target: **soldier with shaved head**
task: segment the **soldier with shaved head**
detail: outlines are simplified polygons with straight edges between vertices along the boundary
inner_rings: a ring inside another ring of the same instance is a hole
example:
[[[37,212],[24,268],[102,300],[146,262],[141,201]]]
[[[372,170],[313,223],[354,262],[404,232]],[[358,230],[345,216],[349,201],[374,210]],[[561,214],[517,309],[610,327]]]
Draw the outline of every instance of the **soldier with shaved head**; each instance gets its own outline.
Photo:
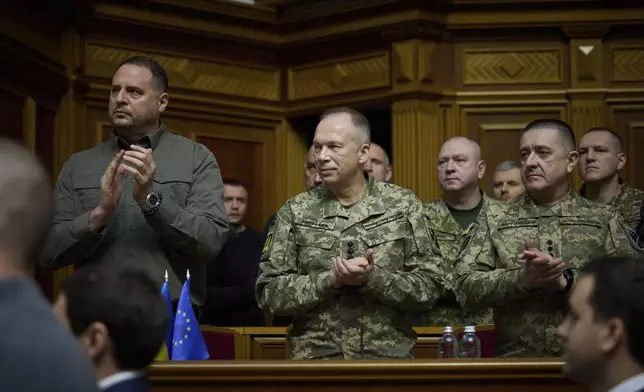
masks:
[[[522,134],[520,142],[521,172],[526,189],[525,194],[508,202],[491,204],[486,212],[486,216],[456,263],[454,284],[457,301],[466,309],[482,309],[493,306],[497,343],[497,356],[558,357],[562,355],[562,347],[556,335],[556,329],[564,317],[567,305],[566,298],[577,279],[580,268],[592,257],[622,254],[638,258],[644,257],[642,246],[628,234],[628,225],[613,207],[593,203],[572,192],[568,180],[578,161],[574,135],[570,126],[561,120],[541,119],[528,124]]]
[[[640,220],[640,208],[644,199],[644,192],[630,187],[620,178],[619,171],[625,167],[627,158],[623,148],[622,138],[607,128],[591,128],[582,138],[579,143],[578,150],[580,157],[580,174],[584,183],[579,192],[584,198],[600,203],[608,204],[616,208],[622,215],[632,229],[636,228]]]
[[[478,221],[484,217],[486,207],[490,202],[481,189],[479,183],[485,172],[485,163],[482,159],[480,146],[476,141],[463,137],[455,137],[446,141],[439,152],[437,172],[442,194],[441,199],[425,205],[424,211],[427,224],[433,229],[438,246],[444,258],[441,267],[448,278],[452,274],[454,261],[478,227]],[[446,295],[442,297],[428,315],[428,319],[422,318],[418,321],[428,325],[447,325],[484,324],[491,323],[491,311],[484,310],[479,312],[464,312],[455,299],[452,289],[452,279],[447,278],[446,283]]]

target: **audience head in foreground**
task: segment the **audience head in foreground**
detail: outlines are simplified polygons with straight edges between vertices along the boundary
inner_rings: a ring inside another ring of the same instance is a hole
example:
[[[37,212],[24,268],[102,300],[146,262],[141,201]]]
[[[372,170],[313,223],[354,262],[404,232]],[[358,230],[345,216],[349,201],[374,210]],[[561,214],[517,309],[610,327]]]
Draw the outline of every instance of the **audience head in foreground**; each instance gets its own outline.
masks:
[[[69,328],[94,363],[102,390],[106,388],[118,379],[147,384],[143,375],[138,373],[150,365],[159,351],[165,338],[169,320],[167,310],[160,293],[160,289],[144,270],[133,268],[118,268],[95,265],[80,269],[65,281],[62,291],[54,305],[54,310],[62,324]]]
[[[516,161],[505,161],[497,166],[493,174],[493,191],[496,199],[504,201],[514,198],[524,193],[525,189],[521,177],[521,167]]]
[[[31,152],[17,143],[0,138],[0,313],[0,391],[97,391],[95,372],[82,350],[66,330],[58,324],[49,304],[32,278],[36,261],[52,221],[52,202],[50,180],[44,168]]]
[[[575,138],[571,127],[566,123],[557,119],[540,119],[532,122],[525,127],[520,140],[520,151],[522,179],[527,191],[538,203],[547,205],[554,204],[568,196],[570,188],[568,179],[577,164],[579,155],[576,150]]]
[[[569,312],[557,331],[564,345],[565,372],[567,376],[579,382],[593,392],[607,392],[620,385],[619,391],[628,392],[640,391],[644,389],[644,336],[641,330],[644,320],[644,261],[623,257],[605,257],[592,260],[582,269],[581,278],[574,288],[569,298]]]
[[[5,276],[21,275],[32,276],[38,255],[52,224],[53,209],[50,180],[41,164],[33,154],[25,148],[11,141],[0,139],[0,275]]]

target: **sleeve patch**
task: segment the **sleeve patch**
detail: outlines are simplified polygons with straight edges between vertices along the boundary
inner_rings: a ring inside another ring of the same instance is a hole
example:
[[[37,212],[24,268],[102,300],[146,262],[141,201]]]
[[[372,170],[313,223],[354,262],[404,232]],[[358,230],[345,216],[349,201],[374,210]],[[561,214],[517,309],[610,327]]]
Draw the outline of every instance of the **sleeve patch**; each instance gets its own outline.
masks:
[[[272,223],[268,231],[268,233],[262,250],[261,259],[265,258],[269,255],[272,248],[274,235],[276,227],[275,228],[277,219],[277,217]]]

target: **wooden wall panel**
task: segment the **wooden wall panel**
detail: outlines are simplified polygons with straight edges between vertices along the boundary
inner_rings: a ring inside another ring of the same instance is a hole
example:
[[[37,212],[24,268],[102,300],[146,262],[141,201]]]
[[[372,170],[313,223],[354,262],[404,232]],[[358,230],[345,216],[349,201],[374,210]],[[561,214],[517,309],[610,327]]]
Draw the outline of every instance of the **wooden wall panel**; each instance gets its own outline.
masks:
[[[610,45],[610,80],[615,86],[626,87],[640,87],[644,86],[644,43],[640,41],[631,41],[630,43],[618,42]]]
[[[251,228],[261,232],[267,219],[273,212],[274,198],[270,196],[272,189],[271,185],[273,177],[270,173],[272,164],[275,158],[274,152],[275,146],[273,135],[271,131],[222,123],[215,120],[205,121],[188,120],[182,116],[166,116],[165,122],[168,128],[184,136],[203,144],[211,150],[217,159],[223,177],[237,179],[243,182],[249,191],[249,203],[247,217],[247,225]]]
[[[614,130],[623,139],[627,156],[627,163],[622,172],[622,176],[627,180],[630,185],[639,189],[644,189],[644,157],[642,150],[644,147],[644,101],[639,103],[618,105],[614,105],[610,107],[611,116],[611,122]]]
[[[23,112],[24,98],[6,90],[0,89],[0,117],[2,120],[2,125],[0,125],[0,137],[6,137],[21,141],[24,140],[23,129]]]
[[[265,191],[262,181],[263,147],[261,143],[249,141],[234,140],[208,135],[196,135],[196,141],[203,144],[213,152],[219,164],[222,176],[224,179],[240,181],[246,188],[248,192],[249,202],[247,209],[247,225],[252,228],[261,232],[264,222],[262,215],[262,205],[261,201]]]
[[[457,87],[466,90],[486,91],[516,89],[538,89],[564,87],[568,80],[566,69],[568,63],[565,48],[561,43],[553,42],[534,43],[530,42],[506,42],[491,41],[471,43],[472,42],[455,43],[456,52]]]
[[[56,112],[43,106],[38,105],[36,109],[36,127],[35,150],[37,154],[43,163],[49,170],[53,178],[58,174],[54,173],[55,169],[54,158],[54,150],[53,148],[55,136],[55,120]]]

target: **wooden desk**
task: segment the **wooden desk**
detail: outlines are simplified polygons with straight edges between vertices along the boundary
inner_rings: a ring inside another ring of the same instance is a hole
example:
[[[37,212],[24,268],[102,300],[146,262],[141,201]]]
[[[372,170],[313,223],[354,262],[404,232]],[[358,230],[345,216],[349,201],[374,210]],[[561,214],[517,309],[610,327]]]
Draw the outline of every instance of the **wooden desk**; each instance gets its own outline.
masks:
[[[288,350],[286,346],[286,327],[250,327],[228,328],[201,326],[202,331],[222,332],[227,331],[234,335],[235,343],[235,359],[242,360],[274,360],[289,359]],[[417,334],[417,340],[414,350],[414,355],[416,359],[433,359],[437,357],[438,341],[442,334],[442,327],[414,327]],[[492,325],[477,326],[477,332],[494,331],[494,326]],[[463,331],[463,327],[458,327],[454,329],[457,334]]]
[[[559,359],[543,360],[516,360],[497,359],[473,361],[458,360],[444,361],[435,360],[385,361],[212,361],[178,363],[164,362],[153,365],[149,370],[152,392],[204,391],[267,392],[280,391],[337,392],[389,391],[402,392],[467,392],[471,391],[492,392],[537,392],[579,392],[583,389],[562,377],[562,363]]]

